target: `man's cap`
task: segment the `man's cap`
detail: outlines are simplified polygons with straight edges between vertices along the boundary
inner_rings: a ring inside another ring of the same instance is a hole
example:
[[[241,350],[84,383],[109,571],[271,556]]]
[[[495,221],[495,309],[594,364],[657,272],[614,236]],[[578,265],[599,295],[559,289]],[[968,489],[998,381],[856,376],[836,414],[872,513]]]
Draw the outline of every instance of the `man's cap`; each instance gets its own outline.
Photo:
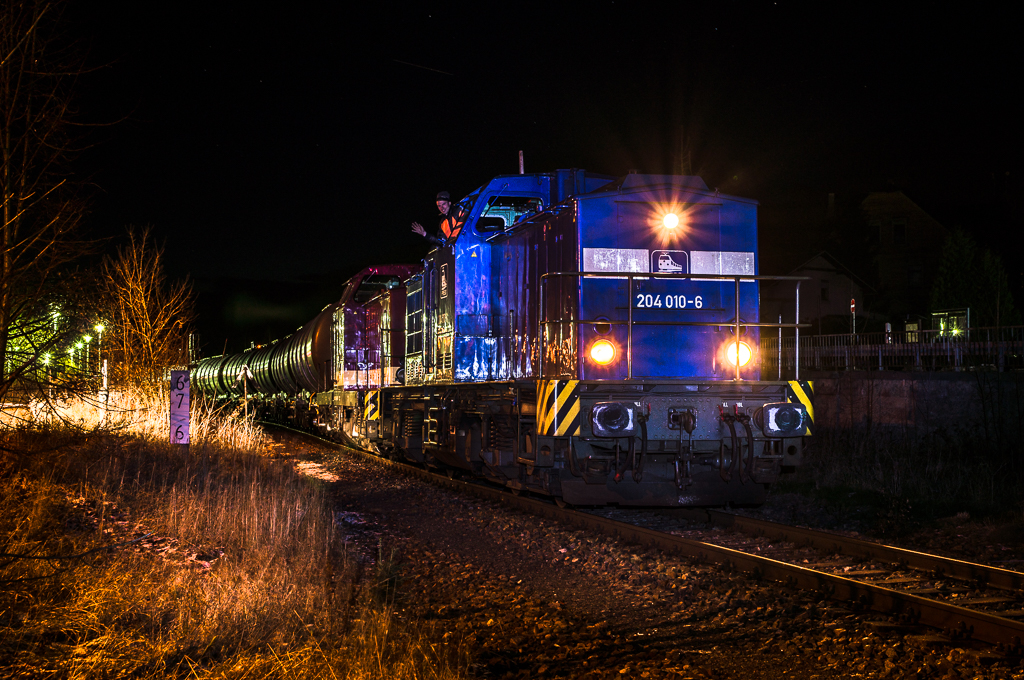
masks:
[[[437,194],[436,201],[446,201],[450,202],[450,196],[449,192],[445,191],[441,191]]]

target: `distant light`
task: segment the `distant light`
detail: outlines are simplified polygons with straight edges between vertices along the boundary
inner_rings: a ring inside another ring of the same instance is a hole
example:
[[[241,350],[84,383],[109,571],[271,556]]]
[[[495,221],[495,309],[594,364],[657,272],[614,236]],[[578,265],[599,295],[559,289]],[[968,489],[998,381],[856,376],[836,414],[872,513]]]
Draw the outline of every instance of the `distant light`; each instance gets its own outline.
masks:
[[[614,360],[616,352],[615,347],[610,341],[604,339],[600,339],[591,346],[590,355],[593,360],[600,365],[606,365],[610,363]]]
[[[97,324],[94,328],[97,332],[101,334],[105,330],[105,326],[102,324]]]
[[[49,365],[50,361],[50,355],[45,353],[42,357],[43,364],[45,365]]]
[[[677,214],[673,213],[667,213],[663,219],[663,223],[665,227],[669,229],[673,229],[679,225],[679,218]]]
[[[88,335],[85,335],[84,338],[85,342],[87,343],[91,342],[92,336]]]
[[[84,344],[80,342],[75,345],[76,350],[77,349],[82,349],[83,345]]]

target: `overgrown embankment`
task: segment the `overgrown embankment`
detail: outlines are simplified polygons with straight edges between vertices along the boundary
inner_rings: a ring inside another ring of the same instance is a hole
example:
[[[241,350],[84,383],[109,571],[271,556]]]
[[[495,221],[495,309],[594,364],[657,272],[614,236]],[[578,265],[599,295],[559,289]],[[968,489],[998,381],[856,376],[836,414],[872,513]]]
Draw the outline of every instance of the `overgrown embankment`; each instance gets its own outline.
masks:
[[[1024,374],[1017,372],[1000,373],[989,369],[960,372],[855,372],[815,375],[815,431],[806,467],[798,476],[820,490],[862,492],[878,496],[880,522],[885,524],[921,510],[928,515],[942,516],[966,512],[974,514],[1023,515],[1019,490],[1024,481]]]
[[[362,563],[335,535],[332,502],[326,484],[298,474],[291,464],[262,455],[262,433],[243,418],[194,409],[194,439],[189,451],[158,440],[167,413],[153,402],[123,398],[112,412],[97,415],[89,405],[65,404],[56,412],[43,413],[32,425],[0,433],[0,676],[157,677],[450,678],[464,674],[465,660],[437,656],[427,640],[396,622],[375,581],[389,566]]]

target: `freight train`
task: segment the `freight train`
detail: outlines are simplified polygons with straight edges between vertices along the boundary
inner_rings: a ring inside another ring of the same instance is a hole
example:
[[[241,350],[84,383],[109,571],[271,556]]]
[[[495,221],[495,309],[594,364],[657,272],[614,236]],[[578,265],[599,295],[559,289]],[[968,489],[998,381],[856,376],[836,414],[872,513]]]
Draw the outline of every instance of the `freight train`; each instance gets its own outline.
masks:
[[[253,398],[264,420],[288,423],[353,446],[501,484],[516,493],[531,492],[574,505],[675,506],[758,505],[781,473],[799,464],[814,421],[812,383],[798,380],[761,380],[759,334],[785,326],[799,335],[799,318],[788,324],[759,321],[759,282],[784,278],[758,275],[757,202],[710,190],[699,177],[633,174],[617,178],[579,170],[498,176],[458,203],[462,226],[416,265],[370,265],[346,282],[339,299],[289,337],[245,352],[201,360],[193,374],[193,387],[216,398]],[[799,311],[799,281],[792,277],[796,304]]]

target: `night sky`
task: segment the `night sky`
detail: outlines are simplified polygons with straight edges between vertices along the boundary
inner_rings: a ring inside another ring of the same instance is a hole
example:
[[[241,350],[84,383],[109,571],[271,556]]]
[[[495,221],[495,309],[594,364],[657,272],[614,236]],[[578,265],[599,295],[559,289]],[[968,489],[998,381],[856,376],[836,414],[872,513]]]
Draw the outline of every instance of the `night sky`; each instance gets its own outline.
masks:
[[[92,211],[85,226],[93,236],[119,236],[127,225],[151,224],[166,242],[170,274],[195,278],[206,355],[234,349],[290,331],[339,295],[341,282],[365,264],[419,260],[427,244],[408,230],[412,220],[435,225],[434,195],[442,188],[462,197],[497,174],[517,172],[518,150],[524,150],[527,172],[575,166],[613,175],[640,172],[700,174],[711,187],[761,201],[762,272],[782,273],[816,251],[830,191],[840,204],[872,190],[902,190],[942,223],[967,227],[984,244],[999,248],[1020,291],[1022,264],[1003,244],[1024,226],[1020,85],[1023,60],[1012,22],[970,6],[954,12],[928,6],[919,11],[857,5],[824,8],[801,3],[678,3],[669,11],[651,4],[604,1],[580,4],[429,6],[423,10],[375,2],[354,10],[337,3],[257,9],[252,4],[80,3],[68,11],[68,30],[79,36],[90,64],[103,67],[79,80],[79,111],[84,122],[116,124],[95,129],[95,144],[76,161],[80,177],[91,182]]]

